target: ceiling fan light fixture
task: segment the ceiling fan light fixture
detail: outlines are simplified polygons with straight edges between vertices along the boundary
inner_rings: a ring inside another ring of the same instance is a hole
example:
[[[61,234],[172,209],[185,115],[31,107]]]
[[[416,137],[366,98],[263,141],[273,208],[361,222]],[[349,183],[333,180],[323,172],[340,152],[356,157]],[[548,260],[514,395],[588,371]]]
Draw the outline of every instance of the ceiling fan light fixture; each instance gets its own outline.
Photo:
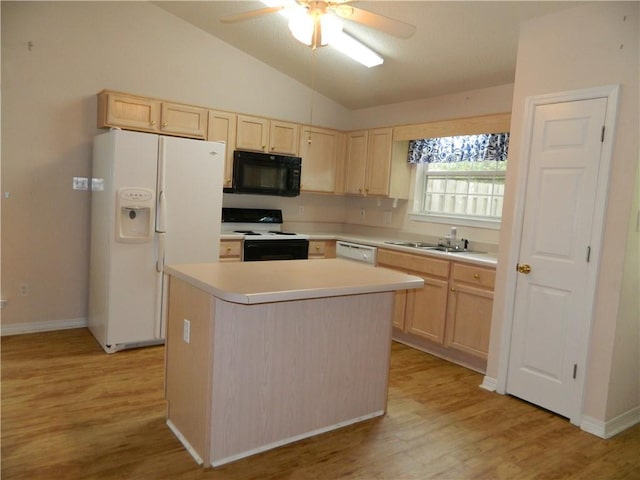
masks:
[[[311,14],[304,10],[300,10],[291,14],[288,25],[290,31],[294,37],[303,44],[315,47],[323,46],[332,43],[333,39],[342,32],[342,23],[332,14]]]
[[[337,33],[334,38],[327,37],[327,43],[352,59],[369,68],[380,65],[384,62],[383,58],[363,44],[343,31],[341,24],[340,29]],[[306,27],[306,34],[300,34],[300,39],[297,35],[292,27],[292,18],[300,13],[310,19],[307,9],[300,6],[296,0],[261,0],[262,3],[269,7],[284,6],[278,13],[289,20],[289,28],[294,37],[303,44],[308,45],[312,45],[313,41],[313,21],[311,18],[312,28]],[[322,44],[324,44],[325,32],[321,30]],[[334,14],[330,15],[338,22],[341,23]]]

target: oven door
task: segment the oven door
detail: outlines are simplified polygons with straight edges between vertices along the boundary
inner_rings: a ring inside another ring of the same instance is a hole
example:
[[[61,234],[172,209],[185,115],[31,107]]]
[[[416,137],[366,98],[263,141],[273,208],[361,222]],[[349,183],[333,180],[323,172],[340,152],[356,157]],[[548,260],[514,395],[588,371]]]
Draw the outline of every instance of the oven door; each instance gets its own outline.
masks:
[[[243,250],[243,261],[289,260],[300,259],[308,259],[308,248],[309,242],[305,239],[283,239],[257,240],[245,239]]]

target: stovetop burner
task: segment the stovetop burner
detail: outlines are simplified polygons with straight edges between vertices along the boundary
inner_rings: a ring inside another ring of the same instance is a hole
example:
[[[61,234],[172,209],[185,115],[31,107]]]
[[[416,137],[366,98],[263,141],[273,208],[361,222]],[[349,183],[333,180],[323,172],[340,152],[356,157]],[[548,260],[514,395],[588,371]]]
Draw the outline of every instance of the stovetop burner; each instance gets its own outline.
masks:
[[[249,236],[276,236],[280,235],[285,236],[300,236],[299,234],[292,232],[287,232],[272,230],[266,231],[244,230],[235,230],[232,232],[243,234]]]
[[[308,240],[308,235],[303,235],[292,232],[286,232],[281,230],[282,220],[282,211],[278,210],[227,208],[222,208],[222,232],[230,232],[241,234],[254,240],[274,240],[279,239],[280,242],[299,240]]]

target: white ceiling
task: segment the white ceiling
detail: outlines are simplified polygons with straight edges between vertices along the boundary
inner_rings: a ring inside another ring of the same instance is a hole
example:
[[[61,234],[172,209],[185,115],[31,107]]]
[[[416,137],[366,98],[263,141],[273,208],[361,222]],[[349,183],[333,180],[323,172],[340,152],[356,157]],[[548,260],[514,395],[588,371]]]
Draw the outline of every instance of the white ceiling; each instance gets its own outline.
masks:
[[[514,80],[519,24],[524,20],[579,5],[575,2],[536,1],[491,2],[485,1],[356,1],[354,6],[416,25],[418,31],[409,39],[400,39],[346,20],[344,30],[384,57],[385,64],[369,69],[360,65],[329,46],[317,49],[314,60],[311,48],[296,41],[288,31],[286,18],[276,13],[233,24],[222,24],[219,17],[265,7],[262,3],[254,1],[159,1],[154,4],[230,44],[350,109],[356,109],[431,97],[510,83]]]

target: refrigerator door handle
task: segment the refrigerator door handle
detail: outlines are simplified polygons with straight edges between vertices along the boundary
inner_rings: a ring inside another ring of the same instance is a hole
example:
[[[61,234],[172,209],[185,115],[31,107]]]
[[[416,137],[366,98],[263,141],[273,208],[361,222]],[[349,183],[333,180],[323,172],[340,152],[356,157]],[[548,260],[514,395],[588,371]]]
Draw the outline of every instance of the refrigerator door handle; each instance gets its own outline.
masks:
[[[156,227],[156,231],[162,233],[166,233],[166,203],[165,190],[166,184],[165,173],[166,151],[166,139],[163,137],[159,137],[159,143],[157,173],[157,194]]]
[[[159,191],[158,197],[157,210],[156,228],[156,232],[161,233],[166,233],[166,199],[164,191]]]
[[[157,236],[157,248],[156,271],[161,274],[163,271],[165,256],[165,234],[160,232]]]

